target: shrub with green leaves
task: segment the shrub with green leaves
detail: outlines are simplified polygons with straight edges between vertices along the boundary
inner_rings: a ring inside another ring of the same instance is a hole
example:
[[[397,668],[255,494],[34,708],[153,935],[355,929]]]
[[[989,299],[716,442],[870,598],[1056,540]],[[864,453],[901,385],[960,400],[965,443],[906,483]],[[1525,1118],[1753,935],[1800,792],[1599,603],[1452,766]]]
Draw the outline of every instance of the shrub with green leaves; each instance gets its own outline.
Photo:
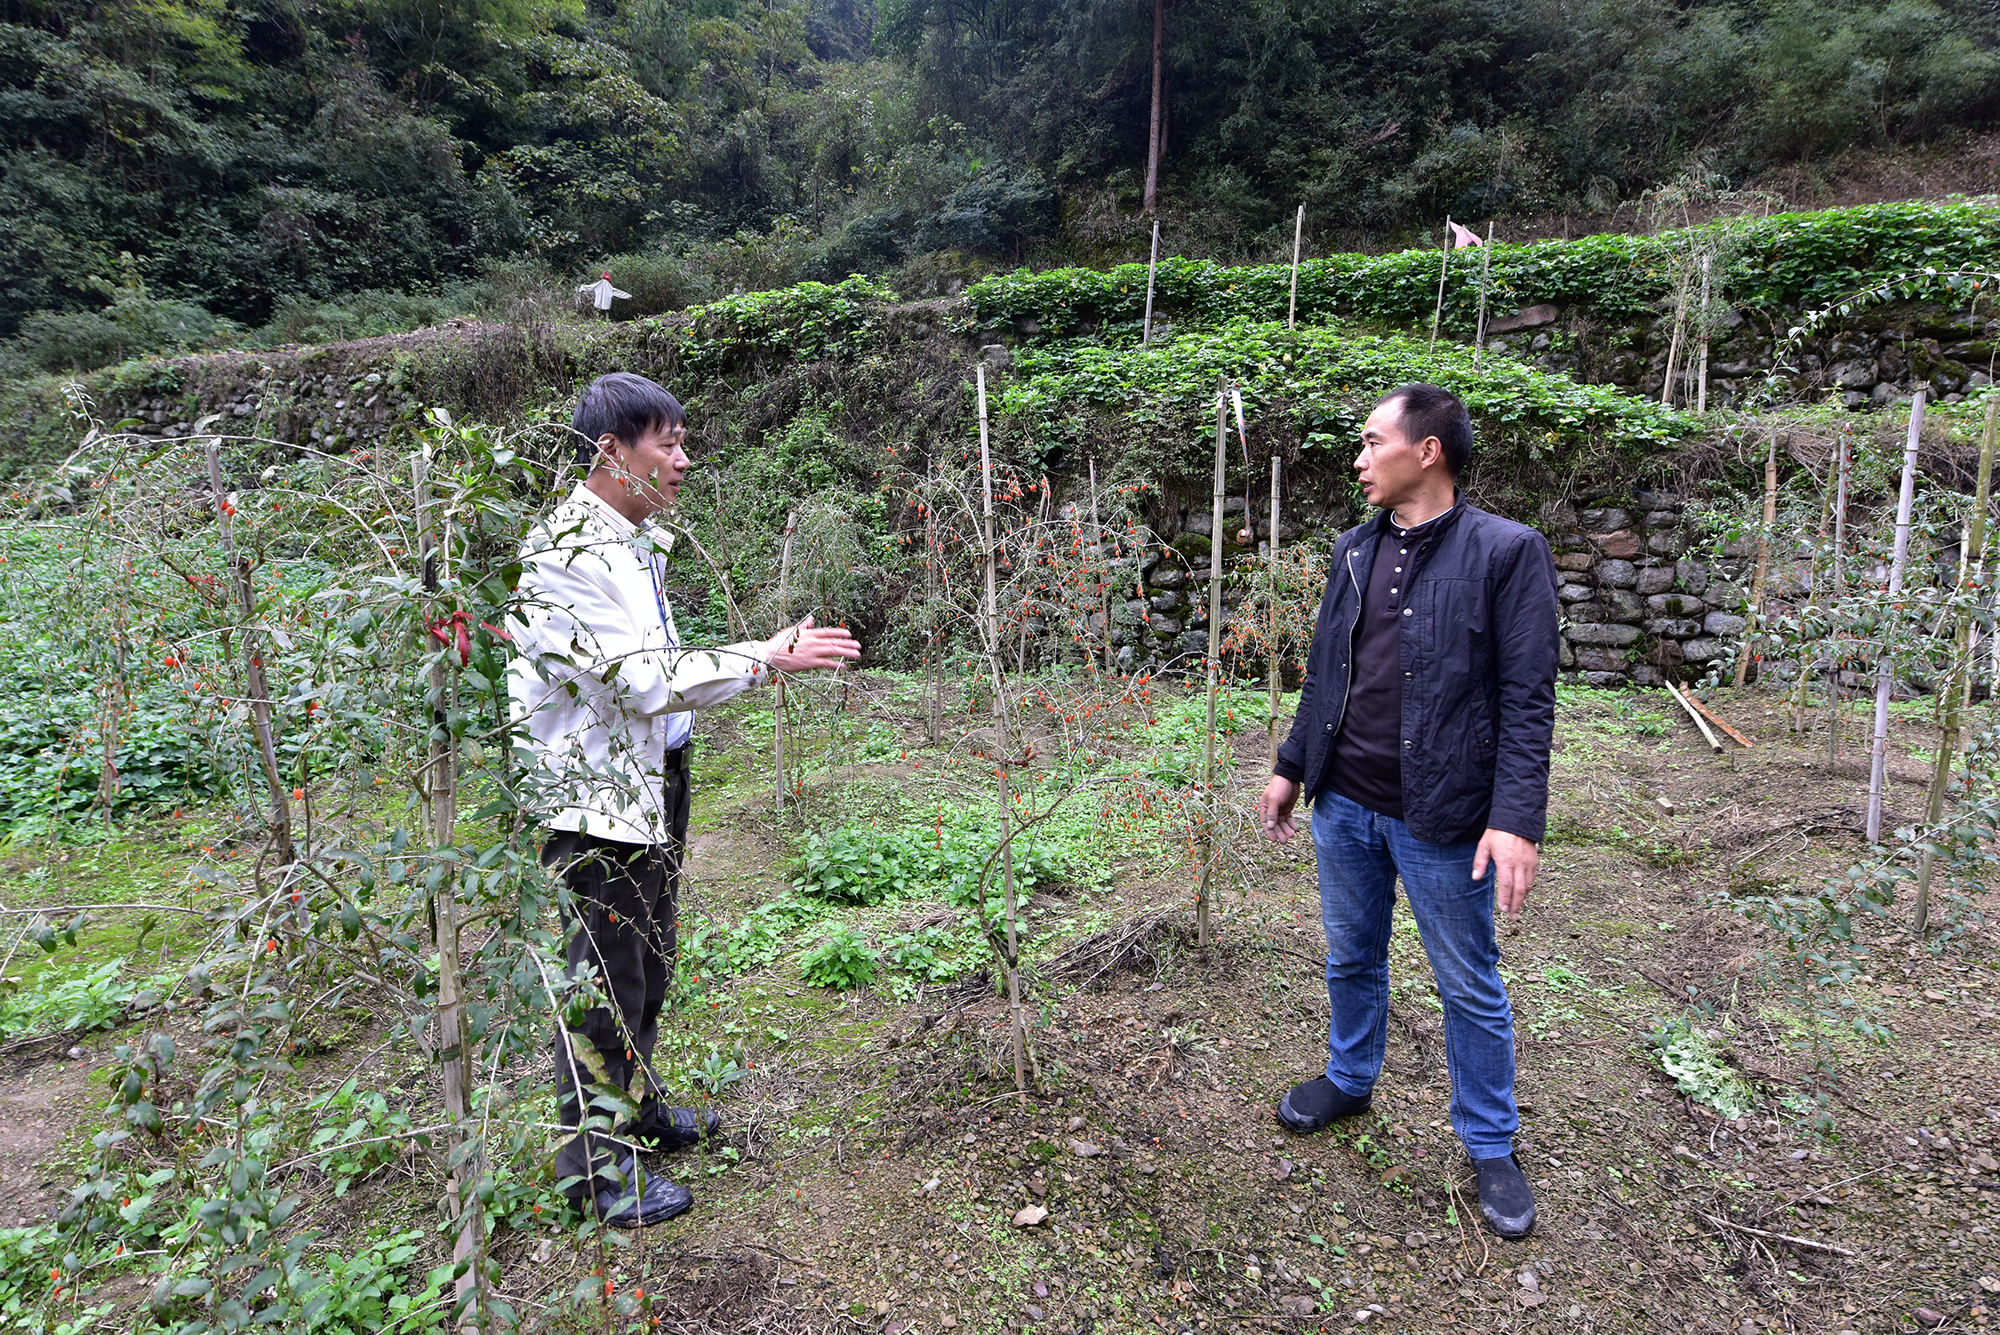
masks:
[[[811,985],[843,990],[866,985],[873,980],[879,963],[878,957],[868,946],[865,938],[850,926],[843,923],[800,957],[803,978]]]
[[[967,813],[956,813],[929,826],[899,826],[883,829],[871,823],[853,822],[822,834],[809,834],[802,844],[796,890],[841,904],[872,905],[899,898],[923,897],[970,905],[976,895],[979,879],[997,843],[997,837]],[[1024,898],[1035,886],[1061,882],[1069,872],[1059,857],[1028,839],[1017,838],[1012,845],[1016,886]],[[998,860],[986,871],[989,891],[999,882]]]

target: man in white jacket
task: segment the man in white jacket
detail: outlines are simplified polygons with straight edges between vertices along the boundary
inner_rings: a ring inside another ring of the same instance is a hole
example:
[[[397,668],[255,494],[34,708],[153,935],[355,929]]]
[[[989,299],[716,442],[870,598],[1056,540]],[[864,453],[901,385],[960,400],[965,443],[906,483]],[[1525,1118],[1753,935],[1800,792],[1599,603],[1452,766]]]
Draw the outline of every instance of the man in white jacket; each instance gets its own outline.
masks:
[[[561,869],[570,894],[569,972],[591,968],[610,1000],[556,1035],[556,1061],[562,1123],[582,1128],[593,1085],[627,1091],[638,1100],[638,1115],[613,1135],[585,1128],[561,1149],[555,1167],[578,1201],[593,1203],[606,1223],[633,1228],[672,1218],[692,1205],[688,1190],[640,1169],[636,1148],[682,1148],[719,1129],[720,1115],[669,1106],[649,1063],[676,956],[676,896],[688,820],[691,711],[720,703],[780,672],[831,668],[860,657],[859,645],[845,628],[816,628],[810,617],[771,640],[700,649],[683,645],[665,593],[663,559],[674,539],[650,521],[673,503],[689,468],[684,410],[667,390],[640,375],[616,373],[600,377],[584,391],[572,421],[588,476],[530,535],[523,548],[522,609],[513,620],[516,650],[508,681],[514,716],[526,729],[531,801],[549,814],[543,864]]]

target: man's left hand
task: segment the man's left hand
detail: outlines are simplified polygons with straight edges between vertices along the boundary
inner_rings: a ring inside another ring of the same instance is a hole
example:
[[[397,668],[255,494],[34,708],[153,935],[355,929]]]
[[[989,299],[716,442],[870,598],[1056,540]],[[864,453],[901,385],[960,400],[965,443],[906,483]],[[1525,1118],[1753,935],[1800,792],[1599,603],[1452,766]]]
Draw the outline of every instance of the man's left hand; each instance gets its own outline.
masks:
[[[1539,858],[1538,844],[1507,831],[1489,828],[1484,833],[1478,844],[1472,869],[1472,878],[1476,881],[1484,877],[1490,863],[1495,872],[1496,908],[1510,920],[1517,920],[1536,878]]]

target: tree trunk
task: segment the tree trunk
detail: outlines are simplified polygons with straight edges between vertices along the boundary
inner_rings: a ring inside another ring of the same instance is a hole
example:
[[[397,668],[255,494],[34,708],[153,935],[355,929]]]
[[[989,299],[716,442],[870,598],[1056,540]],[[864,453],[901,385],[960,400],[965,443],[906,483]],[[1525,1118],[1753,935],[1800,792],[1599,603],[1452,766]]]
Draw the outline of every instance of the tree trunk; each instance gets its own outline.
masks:
[[[1153,46],[1151,104],[1148,165],[1142,208],[1149,215],[1155,214],[1159,165],[1164,151],[1163,121],[1164,99],[1164,0],[1155,0]]]

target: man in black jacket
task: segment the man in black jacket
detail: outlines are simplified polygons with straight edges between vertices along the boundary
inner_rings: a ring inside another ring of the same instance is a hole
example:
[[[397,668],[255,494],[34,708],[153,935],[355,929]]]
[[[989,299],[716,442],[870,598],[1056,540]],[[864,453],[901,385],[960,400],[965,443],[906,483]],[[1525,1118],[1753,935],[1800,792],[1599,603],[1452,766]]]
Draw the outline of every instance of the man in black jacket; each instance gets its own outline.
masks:
[[[1455,485],[1472,445],[1472,423],[1461,400],[1437,386],[1414,384],[1388,394],[1366,420],[1355,468],[1376,517],[1343,535],[1335,547],[1296,718],[1258,807],[1266,837],[1286,843],[1296,831],[1296,800],[1308,794],[1321,890],[1331,1017],[1327,1070],[1289,1091],[1277,1110],[1282,1124],[1304,1134],[1366,1110],[1385,1055],[1393,887],[1399,875],[1443,1000],[1453,1128],[1476,1165],[1482,1213],[1499,1235],[1520,1238],[1532,1228],[1536,1204],[1511,1144],[1518,1129],[1511,1008],[1498,968],[1495,909],[1517,918],[1535,878],[1544,830],[1558,650],[1556,578],[1550,549],[1539,533],[1466,504]]]

